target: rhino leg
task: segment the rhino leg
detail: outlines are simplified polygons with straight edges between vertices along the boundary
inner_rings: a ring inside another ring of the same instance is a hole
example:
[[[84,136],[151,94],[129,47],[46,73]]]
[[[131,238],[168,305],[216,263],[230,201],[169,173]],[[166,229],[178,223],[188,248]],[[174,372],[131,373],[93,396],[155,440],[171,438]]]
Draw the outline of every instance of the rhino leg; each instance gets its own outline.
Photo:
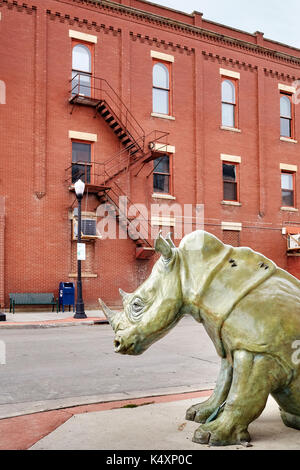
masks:
[[[288,386],[280,390],[278,390],[272,394],[275,399],[279,405],[282,419],[285,425],[292,428],[300,430],[300,369],[297,377],[295,377]]]
[[[257,418],[262,412],[266,404],[269,394],[283,385],[284,381],[287,379],[286,374],[275,359],[270,356],[261,354],[255,354],[242,350],[234,352],[233,373],[233,378],[231,387],[223,411],[216,420],[202,425],[195,432],[193,442],[204,444],[209,444],[213,446],[222,446],[240,444],[248,446],[251,439],[248,430],[249,424]]]
[[[194,421],[200,423],[205,423],[206,421],[218,407],[222,405],[226,399],[229,392],[232,380],[232,367],[226,359],[222,359],[221,364],[221,368],[218,377],[215,389],[213,393],[209,399],[199,404],[194,405],[187,410],[186,415],[186,420]]]

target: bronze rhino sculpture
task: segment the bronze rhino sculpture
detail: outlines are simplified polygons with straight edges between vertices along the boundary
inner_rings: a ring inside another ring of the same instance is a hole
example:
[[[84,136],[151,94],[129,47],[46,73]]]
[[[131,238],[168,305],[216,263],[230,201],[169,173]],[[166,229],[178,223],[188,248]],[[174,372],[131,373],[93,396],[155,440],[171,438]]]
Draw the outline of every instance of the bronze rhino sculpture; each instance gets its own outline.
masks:
[[[221,368],[214,392],[207,401],[193,406],[187,410],[186,419],[203,423],[195,432],[193,442],[218,446],[238,444],[249,445],[250,439],[248,425],[259,416],[265,407],[269,394],[273,396],[280,406],[281,416],[285,425],[300,430],[300,360],[295,360],[295,344],[300,346],[300,281],[278,267],[270,260],[248,248],[235,248],[224,244],[213,235],[203,231],[196,231],[184,237],[177,249],[168,235],[165,240],[160,233],[155,243],[155,249],[162,255],[154,266],[150,276],[132,295],[119,290],[123,298],[124,312],[113,312],[99,299],[101,306],[115,333],[114,348],[117,353],[136,355],[143,353],[152,343],[161,338],[186,314],[192,315],[196,321],[201,322],[214,344],[221,361]]]

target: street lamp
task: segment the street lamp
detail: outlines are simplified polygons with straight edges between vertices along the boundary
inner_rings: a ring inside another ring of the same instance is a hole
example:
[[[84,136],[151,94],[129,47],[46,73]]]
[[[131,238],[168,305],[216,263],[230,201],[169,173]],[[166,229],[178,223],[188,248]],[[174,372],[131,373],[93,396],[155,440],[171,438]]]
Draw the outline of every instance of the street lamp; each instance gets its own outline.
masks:
[[[79,259],[78,252],[79,250],[77,249],[77,290],[76,311],[74,317],[78,319],[87,318],[84,309],[84,305],[82,295],[81,269],[81,259]],[[81,244],[81,203],[83,196],[85,188],[85,183],[79,179],[74,185],[76,196],[78,203],[78,217],[77,244],[77,248],[79,248],[78,244]]]

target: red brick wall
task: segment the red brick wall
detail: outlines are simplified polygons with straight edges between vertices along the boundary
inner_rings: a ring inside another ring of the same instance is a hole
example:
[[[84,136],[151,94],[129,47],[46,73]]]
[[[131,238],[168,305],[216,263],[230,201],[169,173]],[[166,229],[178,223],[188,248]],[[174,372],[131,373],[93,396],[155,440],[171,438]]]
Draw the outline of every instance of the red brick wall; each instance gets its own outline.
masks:
[[[5,201],[4,197],[0,197],[0,308],[4,308],[4,300],[5,292],[4,288],[5,268]]]
[[[300,257],[294,256],[292,256],[288,258],[287,268],[290,273],[299,279],[300,279]]]
[[[235,42],[203,34],[192,26],[201,23],[201,17],[183,14],[134,0],[122,0],[124,7],[129,5],[185,23],[185,27],[166,22],[163,26],[146,13],[141,16],[131,16],[129,11],[72,0],[35,0],[34,5],[0,0],[1,67],[0,76],[7,86],[6,105],[0,105],[0,120],[6,124],[0,128],[1,165],[0,176],[0,195],[6,197],[5,276],[4,286],[6,307],[9,292],[44,291],[57,292],[59,282],[73,280],[74,258],[69,211],[76,207],[76,198],[65,183],[65,170],[71,163],[71,143],[67,132],[71,130],[98,134],[94,148],[95,161],[102,162],[122,149],[120,143],[101,117],[94,118],[94,109],[76,106],[73,110],[68,101],[71,71],[71,40],[68,33],[70,29],[98,36],[94,59],[95,75],[106,79],[116,91],[147,133],[156,129],[170,133],[166,142],[176,148],[173,160],[173,186],[177,204],[205,204],[205,228],[222,239],[221,221],[240,222],[243,226],[239,242],[263,253],[284,268],[299,276],[299,262],[286,256],[286,241],[282,233],[283,226],[300,224],[298,212],[281,212],[280,177],[279,163],[298,164],[299,145],[279,141],[279,101],[278,82],[290,85],[299,75],[300,64],[295,60],[284,60],[236,41],[243,40],[256,45],[256,36],[204,21],[202,26],[210,31],[235,37]],[[89,259],[83,267],[85,274],[95,276],[83,278],[83,293],[86,306],[95,306],[100,296],[113,306],[119,303],[118,287],[131,292],[146,278],[155,259],[144,261],[135,259],[135,243],[130,240],[102,240],[89,247]],[[152,68],[151,49],[173,55],[175,59],[172,68],[173,111],[174,121],[152,117]],[[220,79],[219,67],[239,72],[240,124],[241,134],[221,130]],[[223,206],[221,153],[240,156],[241,206]],[[135,203],[144,203],[150,208],[152,193],[152,163],[148,163],[136,178],[134,170],[118,179],[121,186]],[[83,210],[95,211],[99,202],[93,194],[83,200]],[[300,140],[300,110],[295,106],[296,139]],[[282,53],[300,56],[296,50],[278,45]],[[260,38],[260,43],[275,50],[277,45]],[[299,178],[297,178],[297,208],[300,202]]]

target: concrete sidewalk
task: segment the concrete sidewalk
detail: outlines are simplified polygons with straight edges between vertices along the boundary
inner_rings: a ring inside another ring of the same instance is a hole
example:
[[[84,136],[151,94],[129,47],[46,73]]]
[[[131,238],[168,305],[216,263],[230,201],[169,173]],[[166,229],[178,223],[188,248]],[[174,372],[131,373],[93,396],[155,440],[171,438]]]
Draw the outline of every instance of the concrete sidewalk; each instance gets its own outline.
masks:
[[[86,324],[93,324],[108,323],[101,310],[90,310],[86,311],[87,319],[74,319],[74,315],[73,311],[68,311],[56,313],[51,311],[35,312],[19,312],[14,314],[5,312],[6,317],[6,321],[0,321],[0,328],[42,328],[64,326],[72,326]]]
[[[31,447],[32,450],[52,450],[56,449],[69,450],[112,450],[192,450],[196,451],[205,450],[300,450],[300,431],[285,427],[280,418],[278,406],[274,400],[270,399],[264,412],[259,419],[250,426],[250,430],[252,437],[252,447],[246,448],[240,445],[224,447],[210,447],[206,445],[200,445],[192,442],[193,435],[199,424],[191,422],[185,420],[185,411],[192,405],[205,400],[203,397],[184,400],[179,400],[173,397],[173,401],[166,403],[159,402],[134,408],[125,408],[78,414],[74,415],[54,431]]]
[[[300,431],[285,427],[280,418],[278,406],[272,398],[269,399],[267,406],[260,418],[250,425],[249,429],[252,437],[252,446],[247,448],[240,445],[225,447],[212,447],[196,444],[192,442],[194,432],[199,425],[185,420],[185,412],[187,408],[206,399],[212,391],[203,391],[186,394],[163,396],[95,404],[64,409],[0,420],[0,449],[61,450],[187,450],[195,451],[208,450],[300,450]]]

